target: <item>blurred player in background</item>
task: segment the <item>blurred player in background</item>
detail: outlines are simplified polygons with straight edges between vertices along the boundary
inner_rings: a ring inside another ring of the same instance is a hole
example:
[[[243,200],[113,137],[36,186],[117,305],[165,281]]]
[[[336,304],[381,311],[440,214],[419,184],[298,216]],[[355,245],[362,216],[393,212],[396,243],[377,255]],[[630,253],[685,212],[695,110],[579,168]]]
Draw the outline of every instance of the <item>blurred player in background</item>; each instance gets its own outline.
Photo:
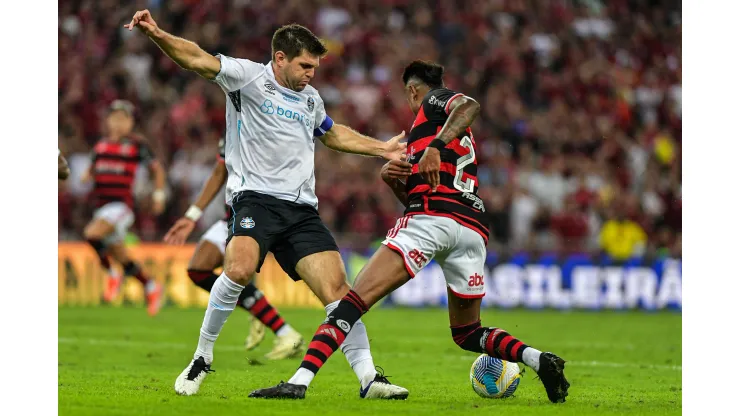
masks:
[[[62,154],[61,155],[61,150],[58,149],[58,180],[65,180],[69,177],[70,173],[70,169],[66,160]]]
[[[266,64],[220,55],[216,57],[204,51],[195,43],[172,35],[159,28],[147,9],[136,13],[126,28],[139,28],[169,57],[180,66],[216,83],[224,92],[226,100],[226,164],[228,172],[227,192],[232,198],[232,217],[230,221],[223,271],[213,286],[193,358],[175,382],[175,392],[185,395],[195,394],[211,369],[213,346],[227,319],[235,308],[242,291],[260,269],[268,252],[272,252],[283,270],[294,280],[303,280],[330,313],[349,289],[345,270],[336,242],[318,214],[318,199],[315,193],[314,158],[315,142],[318,137],[327,147],[338,151],[397,159],[402,156],[405,145],[400,143],[403,133],[384,143],[360,134],[346,126],[335,124],[326,112],[323,100],[315,89],[308,85],[327,50],[318,38],[305,27],[295,24],[284,26],[275,32],[272,39],[272,61]],[[376,372],[365,327],[360,321],[341,347],[360,382],[360,397],[391,399],[408,396],[408,390],[390,383],[382,374]]]
[[[252,313],[252,322],[249,334],[245,342],[245,349],[251,350],[257,347],[265,337],[265,326],[269,327],[276,335],[275,346],[265,357],[271,360],[289,358],[302,351],[303,337],[290,326],[251,281],[242,291],[238,299],[238,306]],[[202,236],[188,266],[188,276],[198,286],[210,292],[219,275],[215,274],[214,270],[222,266],[225,252],[228,232],[227,225],[231,215],[231,208],[227,202],[225,219],[217,221]],[[227,174],[224,157],[224,139],[219,141],[219,156],[210,176],[204,185],[197,200],[171,228],[165,236],[165,242],[177,245],[185,243],[203,212],[226,182]]]
[[[133,186],[137,169],[141,165],[146,166],[153,177],[155,189],[152,195],[153,201],[152,211],[158,215],[163,212],[165,200],[165,175],[162,167],[143,138],[133,133],[134,123],[134,105],[126,100],[116,100],[111,105],[106,119],[107,135],[94,146],[91,166],[82,179],[86,182],[90,180],[94,182],[92,198],[97,209],[92,220],[85,228],[84,235],[88,242],[98,254],[102,267],[109,272],[104,298],[104,302],[111,302],[118,296],[124,276],[133,276],[144,285],[148,313],[153,316],[159,311],[163,294],[162,286],[146,275],[138,264],[131,259],[123,243],[128,230],[134,221],[134,203]],[[123,271],[122,275],[111,265],[110,257],[121,264]]]
[[[413,112],[417,114],[408,138],[407,161],[392,161],[385,165],[382,172],[383,178],[406,208],[405,214],[389,232],[383,244],[358,275],[351,290],[318,329],[299,369],[289,382],[252,392],[249,397],[266,398],[304,398],[307,387],[327,359],[342,343],[357,320],[377,302],[411,279],[435,257],[441,267],[448,287],[449,318],[453,339],[462,349],[478,353],[484,353],[512,362],[523,362],[535,370],[546,388],[548,398],[553,402],[564,402],[570,387],[563,374],[564,361],[551,353],[543,353],[522,343],[501,328],[481,327],[480,316],[481,300],[485,293],[483,278],[489,232],[483,202],[477,195],[478,184],[475,140],[470,127],[479,112],[479,104],[471,98],[444,87],[442,66],[427,61],[415,61],[406,67],[403,76],[406,97]]]

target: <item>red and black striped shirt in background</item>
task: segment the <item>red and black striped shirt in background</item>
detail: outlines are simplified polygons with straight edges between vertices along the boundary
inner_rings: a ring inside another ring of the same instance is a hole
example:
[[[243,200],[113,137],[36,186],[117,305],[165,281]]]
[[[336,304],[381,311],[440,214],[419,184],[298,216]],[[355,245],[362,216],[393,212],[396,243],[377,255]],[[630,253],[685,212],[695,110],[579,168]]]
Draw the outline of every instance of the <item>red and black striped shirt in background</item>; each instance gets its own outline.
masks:
[[[409,133],[407,152],[407,160],[413,165],[412,174],[406,181],[406,189],[408,196],[408,204],[405,215],[422,214],[447,217],[479,233],[487,244],[489,232],[483,201],[477,196],[478,187],[476,148],[474,137],[470,128],[452,141],[441,152],[440,182],[436,192],[432,193],[430,187],[419,172],[418,164],[426,148],[439,132],[447,121],[451,102],[464,95],[445,88],[438,88],[430,91],[425,97]]]
[[[116,142],[105,139],[100,140],[94,147],[92,159],[94,187],[91,195],[97,208],[111,202],[123,202],[133,209],[134,202],[133,186],[137,169],[140,165],[148,166],[155,160],[152,150],[140,136],[131,135]]]
[[[225,141],[223,138],[219,140],[219,153],[217,158],[219,162],[225,164]],[[225,203],[225,215],[223,221],[227,222],[231,219],[232,211],[231,206]]]

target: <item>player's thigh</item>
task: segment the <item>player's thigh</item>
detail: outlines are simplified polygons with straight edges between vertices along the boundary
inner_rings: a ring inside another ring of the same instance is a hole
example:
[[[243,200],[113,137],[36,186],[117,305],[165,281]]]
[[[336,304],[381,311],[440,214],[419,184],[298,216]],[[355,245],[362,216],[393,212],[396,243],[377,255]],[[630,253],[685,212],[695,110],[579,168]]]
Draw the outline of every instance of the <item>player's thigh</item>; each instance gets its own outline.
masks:
[[[221,220],[215,223],[203,234],[189,263],[188,268],[195,270],[211,270],[223,265],[224,256],[228,234],[226,222]]]
[[[459,296],[447,287],[448,299],[448,307],[450,326],[459,326],[469,324],[480,320],[480,310],[482,298],[464,298]]]
[[[404,284],[411,278],[408,272],[403,259],[398,253],[384,245],[381,245],[368,262],[362,269],[357,276],[353,285],[353,289],[369,308],[371,307],[385,296]]]
[[[246,193],[236,193],[233,198],[233,215],[229,220],[227,227],[228,234],[224,258],[224,271],[229,278],[240,284],[245,284],[249,282],[254,274],[259,271],[264,260],[280,227],[279,220],[272,212],[260,196],[253,197]]]
[[[453,220],[443,217],[437,217],[425,215],[413,215],[399,218],[396,225],[388,231],[386,238],[382,244],[396,253],[402,260],[408,275],[412,278],[425,267],[433,259],[439,254],[445,252],[451,244],[451,233],[455,224]]]
[[[295,266],[295,272],[306,284],[324,305],[337,301],[346,295],[349,290],[349,286],[346,280],[346,274],[344,265],[339,252],[334,250],[329,250],[315,253],[300,257]]]
[[[85,239],[90,239],[105,240],[107,244],[111,244],[123,241],[128,230],[134,221],[134,215],[132,210],[125,204],[121,202],[113,202],[100,207],[94,214],[93,219],[84,230]]]
[[[257,269],[260,261],[260,246],[254,238],[247,236],[233,236],[227,244],[224,259],[224,272],[230,279],[239,284],[244,285],[248,284],[251,280]]]
[[[108,254],[116,261],[121,264],[125,264],[131,261],[131,257],[123,242],[115,242],[107,245]]]
[[[459,236],[455,245],[445,254],[444,258],[439,258],[439,263],[443,272],[449,293],[455,294],[456,299],[481,299],[485,294],[484,269],[485,269],[486,249],[484,240],[480,235],[470,229],[458,224]]]

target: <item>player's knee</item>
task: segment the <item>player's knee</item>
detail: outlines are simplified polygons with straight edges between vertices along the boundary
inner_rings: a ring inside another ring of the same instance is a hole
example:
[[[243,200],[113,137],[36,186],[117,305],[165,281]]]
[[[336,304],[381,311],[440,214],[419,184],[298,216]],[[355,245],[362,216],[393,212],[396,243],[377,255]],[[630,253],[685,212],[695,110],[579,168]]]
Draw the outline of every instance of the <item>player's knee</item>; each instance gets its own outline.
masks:
[[[327,304],[335,301],[340,300],[350,291],[350,287],[344,278],[336,278],[338,279],[327,280],[323,290],[326,301]]]
[[[250,282],[252,277],[256,271],[256,267],[252,265],[247,262],[241,261],[236,262],[230,262],[224,269],[225,274],[227,275],[229,279],[241,285],[246,285]]]

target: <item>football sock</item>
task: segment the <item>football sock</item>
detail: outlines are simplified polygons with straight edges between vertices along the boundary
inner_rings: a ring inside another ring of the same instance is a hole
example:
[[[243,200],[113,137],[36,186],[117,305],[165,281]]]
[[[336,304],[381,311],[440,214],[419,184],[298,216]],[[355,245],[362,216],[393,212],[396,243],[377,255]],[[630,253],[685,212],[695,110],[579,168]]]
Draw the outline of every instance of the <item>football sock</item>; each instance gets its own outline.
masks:
[[[138,265],[134,262],[129,260],[127,263],[123,264],[123,268],[124,276],[132,276],[136,278],[140,282],[144,285],[147,292],[148,293],[153,289],[154,285],[149,284],[150,280],[144,273]]]
[[[315,375],[332,354],[344,343],[353,326],[367,310],[365,303],[354,291],[350,290],[348,294],[344,297],[317,330],[310,344],[298,371],[289,381],[290,383],[308,385]],[[358,374],[358,378],[364,386],[365,374]],[[364,338],[367,339],[366,332]],[[366,341],[368,346],[370,341]]]
[[[87,242],[92,246],[99,258],[101,266],[111,275],[115,274],[110,261],[106,252],[106,248],[104,243],[100,240],[92,239],[88,239]]]
[[[537,371],[539,368],[539,359],[541,352],[528,346],[501,328],[482,327],[479,320],[470,324],[458,326],[452,326],[451,329],[453,339],[461,348],[471,352],[486,353],[491,356],[512,362],[522,362]]]
[[[199,287],[205,290],[210,292],[212,288],[219,276],[215,274],[210,270],[206,270],[188,269],[187,272],[189,277],[194,284]]]
[[[345,340],[340,346],[348,362],[358,378],[362,387],[363,388],[374,379],[376,372],[372,356],[370,352],[370,346],[366,328],[362,320],[358,318]],[[325,308],[328,317],[336,308],[341,301],[335,301],[325,306]],[[355,297],[355,292],[352,292]]]
[[[290,326],[285,323],[285,321],[275,308],[269,303],[264,295],[253,283],[249,283],[244,289],[239,297],[239,305],[248,311],[267,327],[271,329],[277,336],[283,335],[290,330]]]
[[[213,286],[210,293],[209,301],[200,332],[198,346],[194,355],[195,360],[201,355],[208,365],[213,361],[213,346],[224,324],[229,316],[235,308],[240,294],[245,287],[238,284],[229,279],[223,272]]]

